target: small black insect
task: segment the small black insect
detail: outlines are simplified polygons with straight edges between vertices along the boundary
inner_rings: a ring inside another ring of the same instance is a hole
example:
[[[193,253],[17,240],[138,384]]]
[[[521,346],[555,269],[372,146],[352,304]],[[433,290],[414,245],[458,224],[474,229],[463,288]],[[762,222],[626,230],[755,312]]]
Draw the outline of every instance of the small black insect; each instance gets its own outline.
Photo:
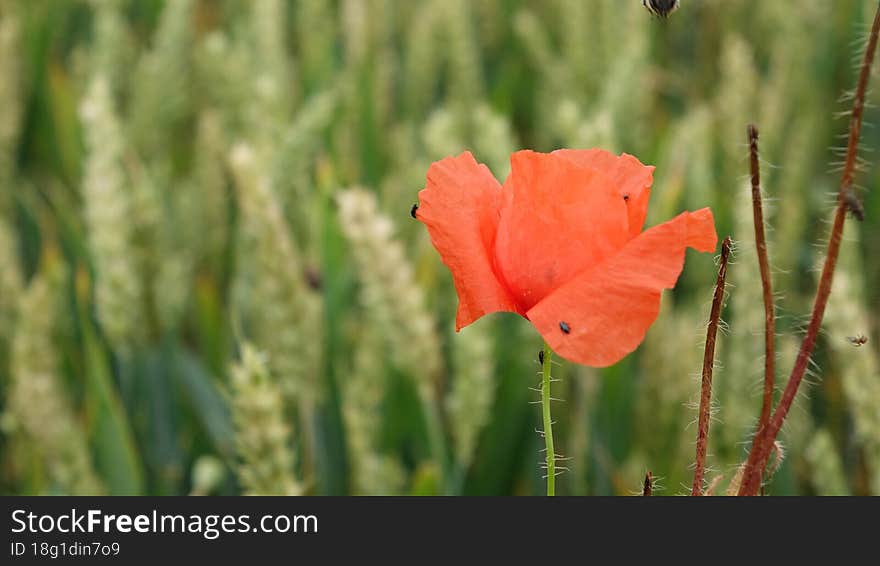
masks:
[[[561,330],[564,334],[570,334],[571,330],[571,329],[570,325],[566,322],[562,321],[558,324]]]
[[[626,192],[623,196],[623,200],[626,201],[628,201],[630,197],[631,196],[627,193]]]
[[[848,210],[854,218],[863,223],[865,216],[864,209],[859,199],[854,190],[851,188],[844,194],[844,200]]]
[[[419,204],[413,204],[410,211],[410,214],[413,219],[417,219],[417,213],[419,206]]]
[[[665,18],[667,17],[678,8],[680,4],[679,0],[642,0],[643,6],[653,14],[660,17]]]
[[[539,363],[543,364],[544,362],[544,351],[543,349],[538,351],[538,357]]]

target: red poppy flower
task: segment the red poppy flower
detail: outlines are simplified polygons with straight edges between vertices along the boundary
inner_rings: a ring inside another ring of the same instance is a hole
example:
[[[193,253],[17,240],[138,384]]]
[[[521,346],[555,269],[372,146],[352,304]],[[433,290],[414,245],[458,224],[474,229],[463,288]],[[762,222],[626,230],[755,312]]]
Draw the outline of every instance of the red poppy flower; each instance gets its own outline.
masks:
[[[718,242],[710,209],[684,213],[667,222],[641,232],[646,215],[654,167],[644,165],[631,155],[616,156],[604,150],[559,150],[549,154],[521,151],[511,155],[511,172],[502,187],[485,165],[478,164],[469,152],[434,163],[428,171],[426,187],[420,192],[417,218],[427,226],[433,244],[452,273],[459,300],[456,324],[457,331],[489,313],[501,311],[517,312],[531,322],[555,352],[573,362],[598,367],[614,364],[640,344],[659,311],[661,290],[674,287],[684,263],[685,248],[691,247],[703,252],[713,252]]]

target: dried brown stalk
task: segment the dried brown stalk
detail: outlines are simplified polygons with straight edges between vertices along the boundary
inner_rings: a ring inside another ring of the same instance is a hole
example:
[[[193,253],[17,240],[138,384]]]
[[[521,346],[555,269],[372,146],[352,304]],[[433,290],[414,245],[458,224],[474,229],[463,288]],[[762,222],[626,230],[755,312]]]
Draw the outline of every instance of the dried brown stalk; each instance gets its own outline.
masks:
[[[755,125],[748,125],[748,132],[750,155],[750,162],[752,197],[756,248],[762,284],[765,315],[765,363],[763,399],[756,435],[759,436],[763,434],[770,419],[773,399],[775,372],[775,315],[772,290],[772,285],[766,241],[761,190],[760,171],[758,144],[758,131]]]
[[[694,477],[692,489],[692,496],[699,496],[703,494],[703,487],[709,425],[711,414],[711,391],[717,333],[719,327],[723,302],[731,240],[728,236],[723,242],[720,263],[707,330],[702,373],[701,395],[698,422],[698,430]]]
[[[804,376],[817,339],[832,286],[833,276],[839,254],[847,212],[851,206],[854,175],[856,171],[858,147],[862,125],[866,93],[880,32],[880,6],[878,6],[861,68],[851,116],[847,154],[842,176],[835,215],[825,260],[808,328],[788,382],[779,403],[763,434],[755,434],[738,495],[757,495],[760,489],[763,473],[780,429],[790,409]]]

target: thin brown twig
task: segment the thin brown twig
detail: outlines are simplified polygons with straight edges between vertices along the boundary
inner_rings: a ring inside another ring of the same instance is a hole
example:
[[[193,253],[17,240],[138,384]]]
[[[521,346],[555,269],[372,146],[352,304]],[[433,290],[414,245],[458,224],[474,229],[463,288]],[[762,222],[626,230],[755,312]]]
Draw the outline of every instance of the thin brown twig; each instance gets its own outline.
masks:
[[[653,496],[653,477],[651,471],[647,471],[643,487],[643,491],[642,496]]]
[[[778,405],[772,416],[765,433],[754,436],[739,495],[757,495],[760,489],[763,473],[778,433],[791,407],[815,346],[832,286],[833,276],[839,254],[854,175],[856,170],[858,148],[862,125],[866,93],[880,33],[880,5],[878,5],[860,72],[851,118],[847,154],[838,197],[838,201],[824,265],[818,287],[809,325],[788,382]]]
[[[749,124],[748,133],[750,152],[750,164],[753,214],[756,248],[762,284],[765,316],[765,344],[764,385],[762,405],[756,433],[759,436],[763,434],[769,421],[771,414],[774,389],[775,369],[775,314],[772,290],[772,284],[765,233],[765,226],[762,201],[758,144],[758,131],[755,125]]]
[[[717,333],[720,321],[723,302],[728,262],[731,244],[730,236],[723,240],[720,263],[707,330],[702,373],[701,393],[698,422],[698,430],[694,477],[692,489],[692,496],[701,496],[703,492],[708,435],[711,412],[711,391]]]

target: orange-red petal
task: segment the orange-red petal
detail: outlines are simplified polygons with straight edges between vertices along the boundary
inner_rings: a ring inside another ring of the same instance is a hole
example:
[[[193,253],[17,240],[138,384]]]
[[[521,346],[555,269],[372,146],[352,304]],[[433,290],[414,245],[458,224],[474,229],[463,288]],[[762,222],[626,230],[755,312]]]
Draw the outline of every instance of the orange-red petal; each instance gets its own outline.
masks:
[[[635,157],[628,154],[616,155],[601,149],[576,150],[570,149],[563,149],[552,152],[586,166],[602,170],[612,181],[618,194],[626,200],[630,235],[634,237],[641,233],[646,218],[650,195],[650,190],[653,180],[654,167],[644,165]]]
[[[713,252],[718,242],[712,214],[708,208],[691,213],[686,212],[671,220],[648,230],[633,239],[618,253],[599,266],[576,277],[529,310],[527,316],[554,351],[568,360],[589,366],[602,367],[612,365],[634,350],[658,315],[662,289],[673,288],[683,268],[685,249],[691,247],[703,252]]]
[[[521,150],[511,156],[511,172],[504,186],[504,203],[495,247],[498,270],[521,310],[526,311],[578,274],[595,266],[621,249],[630,238],[626,203],[616,188],[615,182],[603,170],[584,164],[558,153],[544,154]]]
[[[427,226],[432,242],[451,272],[459,299],[456,325],[457,331],[490,312],[507,311],[518,312],[514,302],[494,270],[493,250],[499,221],[501,198],[501,186],[486,166],[477,163],[471,153],[466,152],[456,157],[449,157],[433,164],[428,171],[426,187],[418,194],[420,202],[416,217]]]

